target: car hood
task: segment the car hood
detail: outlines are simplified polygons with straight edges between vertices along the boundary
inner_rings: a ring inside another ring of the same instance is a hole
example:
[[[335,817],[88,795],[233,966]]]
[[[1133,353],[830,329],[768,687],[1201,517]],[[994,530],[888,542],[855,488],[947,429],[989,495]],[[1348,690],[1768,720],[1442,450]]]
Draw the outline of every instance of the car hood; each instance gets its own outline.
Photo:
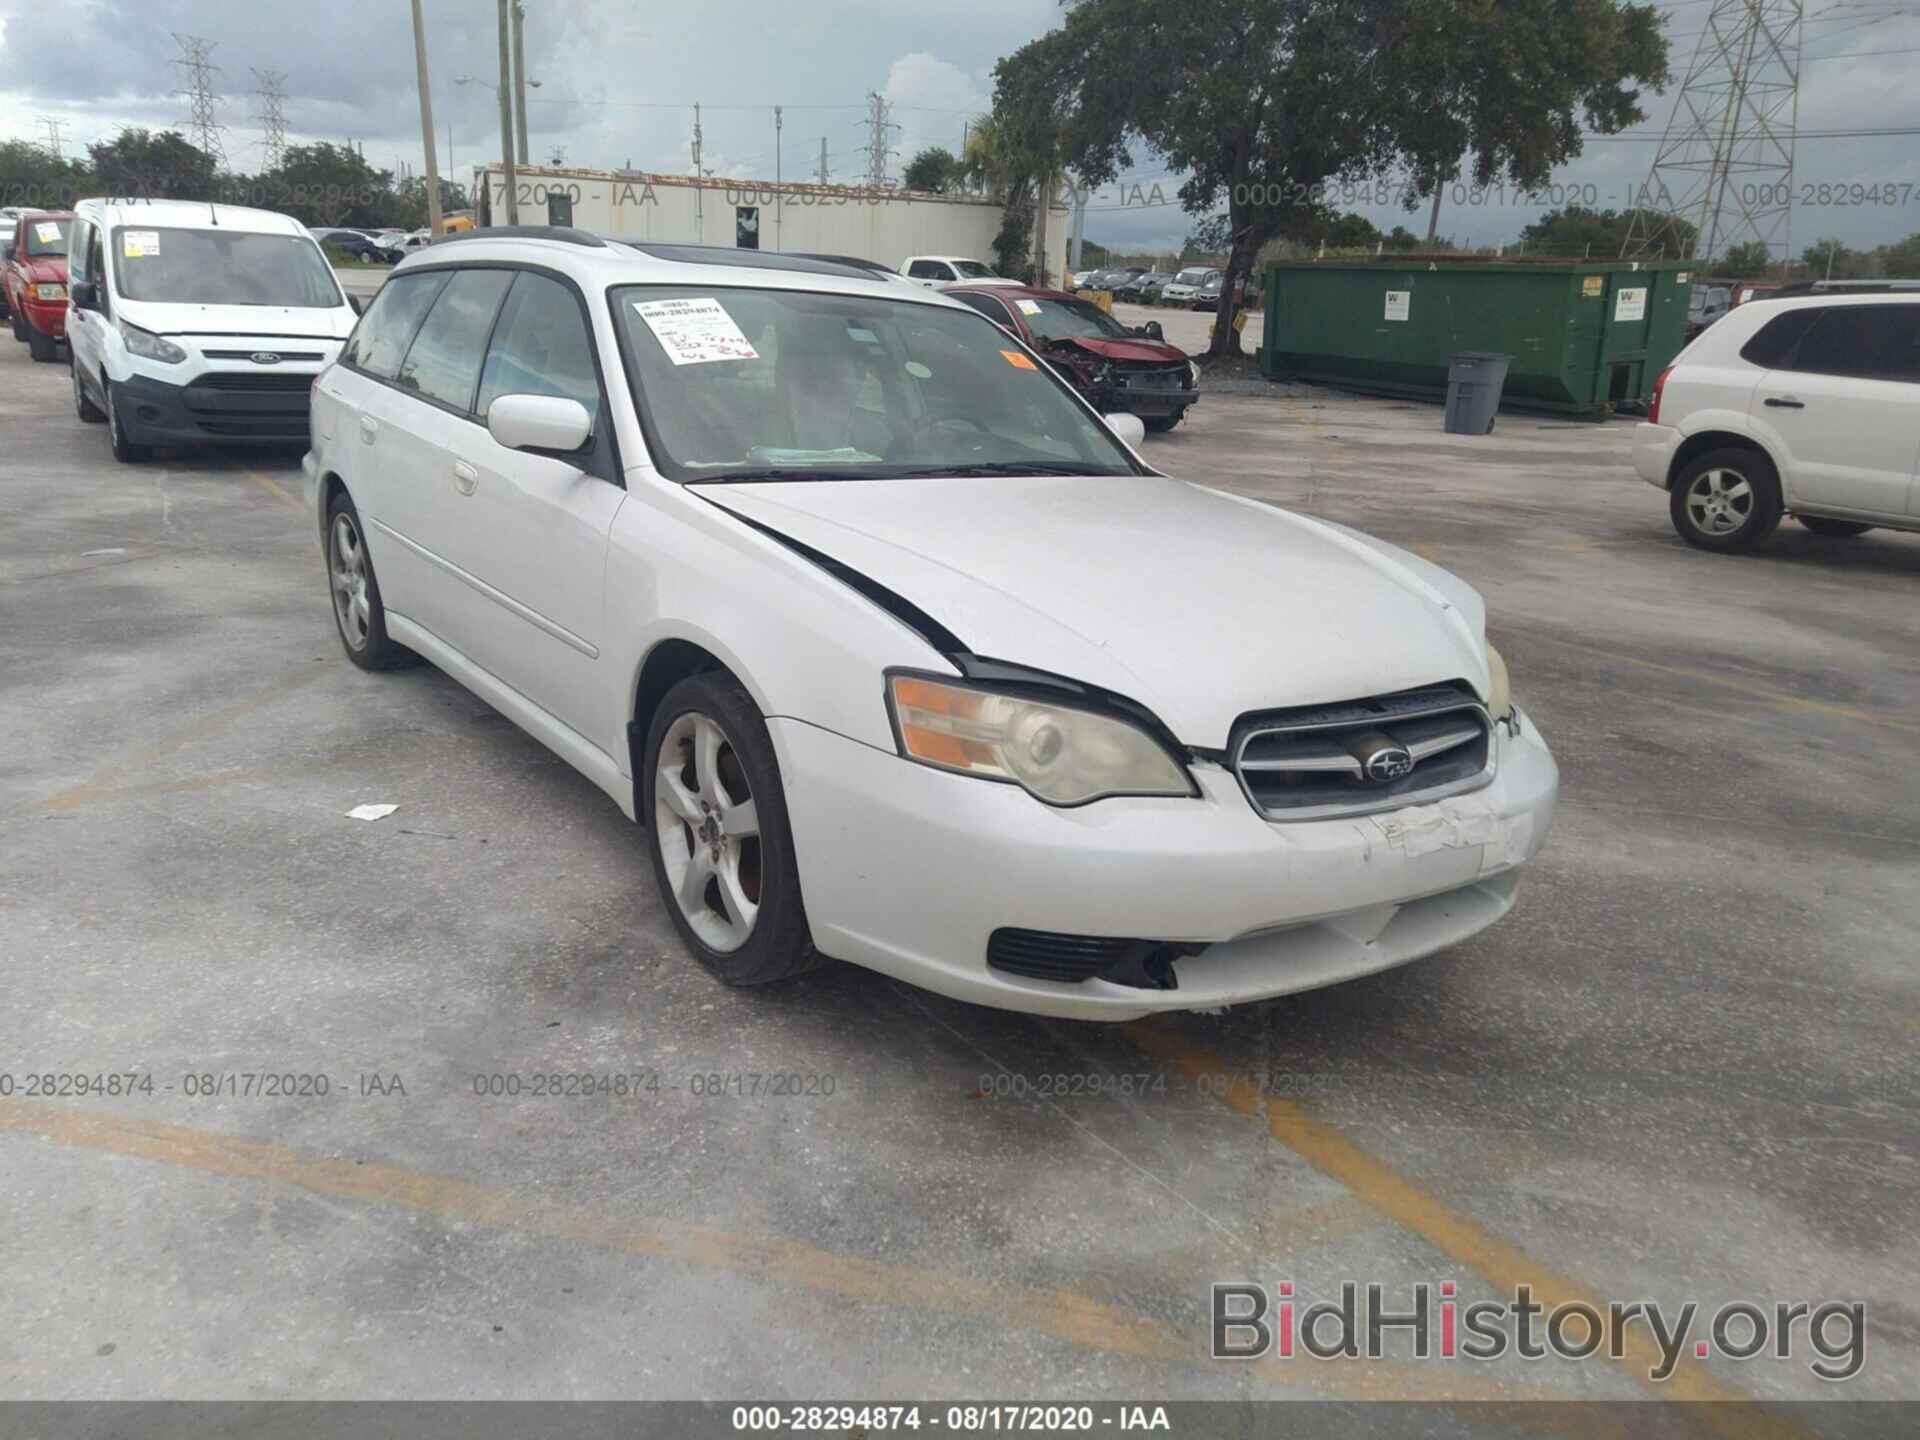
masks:
[[[1483,607],[1475,591],[1437,567],[1355,532],[1214,490],[1158,476],[1014,477],[734,484],[697,487],[697,493],[724,509],[811,548],[905,598],[949,630],[975,655],[1045,670],[1125,695],[1149,707],[1188,746],[1224,749],[1235,718],[1249,711],[1350,699],[1461,678],[1487,694]]]
[[[1066,348],[1076,348],[1107,360],[1130,362],[1173,363],[1187,360],[1186,353],[1173,345],[1145,339],[1128,339],[1097,337],[1073,337],[1043,345],[1043,349],[1051,351]]]
[[[134,324],[159,334],[204,336],[219,335],[272,338],[344,339],[351,331],[357,317],[347,304],[326,308],[237,305],[182,304],[163,302],[120,300],[117,311]]]
[[[68,267],[65,257],[51,256],[23,257],[17,257],[16,262],[22,269],[27,283],[66,283],[68,279]]]

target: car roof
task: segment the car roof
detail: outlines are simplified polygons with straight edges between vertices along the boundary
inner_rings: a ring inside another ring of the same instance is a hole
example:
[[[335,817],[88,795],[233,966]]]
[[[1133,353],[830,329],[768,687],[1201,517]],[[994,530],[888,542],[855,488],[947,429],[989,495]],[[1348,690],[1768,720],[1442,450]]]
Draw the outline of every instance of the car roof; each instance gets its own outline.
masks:
[[[1799,291],[1785,294],[1775,292],[1754,295],[1740,307],[1741,312],[1757,306],[1768,307],[1763,313],[1776,313],[1798,308],[1867,305],[1904,304],[1920,304],[1920,290],[1902,289],[1888,289],[1876,291]]]
[[[396,275],[455,264],[478,265],[490,262],[533,261],[566,274],[591,291],[622,284],[784,289],[882,297],[892,301],[969,309],[933,289],[899,284],[899,275],[809,256],[717,246],[693,246],[607,238],[569,227],[525,226],[484,228],[439,237],[407,257],[393,270]]]
[[[989,295],[1004,299],[1030,298],[1034,299],[1079,300],[1073,292],[1017,284],[955,283],[943,287],[940,293],[949,295],[962,294]]]
[[[307,233],[304,226],[290,216],[262,209],[198,201],[152,200],[134,197],[97,197],[82,200],[75,205],[75,213],[109,224],[147,223],[158,228],[226,228],[245,233],[262,233],[300,236]]]

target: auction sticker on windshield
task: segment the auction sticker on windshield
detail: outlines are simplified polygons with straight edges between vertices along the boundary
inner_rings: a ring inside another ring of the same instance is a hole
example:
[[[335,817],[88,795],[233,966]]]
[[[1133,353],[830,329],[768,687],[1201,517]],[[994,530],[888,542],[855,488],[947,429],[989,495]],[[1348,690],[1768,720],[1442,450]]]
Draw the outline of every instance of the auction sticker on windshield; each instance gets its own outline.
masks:
[[[674,365],[761,358],[717,298],[697,298],[631,302],[636,312],[649,327]]]
[[[1027,299],[1020,299],[1017,304],[1022,313],[1030,316],[1041,314],[1041,308],[1037,302]]]
[[[156,256],[161,252],[158,231],[125,231],[122,235],[123,257],[128,258],[141,258]]]
[[[1017,351],[1004,349],[1000,351],[1007,363],[1019,369],[1032,370],[1037,369],[1032,361],[1025,355]]]
[[[60,227],[58,223],[39,222],[34,227],[37,240],[43,244],[57,243],[60,238]]]

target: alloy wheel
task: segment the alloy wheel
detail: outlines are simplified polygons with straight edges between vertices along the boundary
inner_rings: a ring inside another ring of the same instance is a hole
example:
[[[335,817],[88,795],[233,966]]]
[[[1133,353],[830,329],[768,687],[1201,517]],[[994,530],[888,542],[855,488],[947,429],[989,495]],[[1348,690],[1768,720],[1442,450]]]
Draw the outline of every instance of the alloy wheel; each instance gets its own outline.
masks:
[[[364,545],[351,516],[343,513],[335,515],[329,546],[329,572],[336,617],[345,642],[356,652],[364,649],[368,641],[371,619],[369,580]]]
[[[1689,488],[1686,505],[1690,517],[1698,530],[1710,536],[1727,536],[1742,528],[1753,515],[1754,499],[1752,488],[1744,476],[1730,469],[1712,468],[1696,476]]]
[[[675,719],[660,743],[654,790],[654,832],[674,900],[687,922],[706,945],[721,953],[738,949],[752,935],[762,896],[760,829],[756,807],[743,766],[724,730],[704,713],[688,712]]]

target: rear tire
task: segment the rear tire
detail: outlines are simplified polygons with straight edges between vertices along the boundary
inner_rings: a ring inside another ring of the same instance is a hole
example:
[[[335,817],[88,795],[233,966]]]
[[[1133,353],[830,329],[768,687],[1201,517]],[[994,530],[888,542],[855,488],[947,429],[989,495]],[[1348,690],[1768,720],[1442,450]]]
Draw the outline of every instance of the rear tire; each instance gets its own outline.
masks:
[[[58,358],[58,342],[54,338],[29,327],[27,339],[32,361],[49,364]]]
[[[1671,485],[1670,516],[1676,531],[1692,546],[1727,554],[1749,550],[1774,531],[1783,516],[1778,474],[1763,452],[1741,448],[1724,448],[1707,453],[1690,462]]]
[[[704,968],[728,986],[755,986],[793,978],[823,963],[811,942],[778,764],[763,716],[743,685],[724,672],[708,672],[683,679],[665,695],[649,727],[642,772],[641,819],[648,829],[650,858],[661,900],[683,940]]]
[[[337,631],[350,661],[361,669],[374,672],[394,670],[418,663],[419,657],[390,638],[386,629],[384,606],[357,512],[350,497],[342,490],[328,505],[325,549],[326,567]]]
[[[1143,423],[1147,431],[1154,433],[1167,433],[1176,427],[1184,417],[1185,406],[1170,415],[1147,418],[1143,418]]]
[[[116,388],[112,381],[103,377],[103,388],[106,398],[106,415],[112,452],[117,461],[127,464],[143,462],[150,457],[150,446],[134,441],[129,434],[117,403]]]
[[[1801,515],[1796,517],[1800,524],[1814,534],[1831,538],[1849,538],[1863,534],[1876,527],[1870,524],[1822,517]]]

